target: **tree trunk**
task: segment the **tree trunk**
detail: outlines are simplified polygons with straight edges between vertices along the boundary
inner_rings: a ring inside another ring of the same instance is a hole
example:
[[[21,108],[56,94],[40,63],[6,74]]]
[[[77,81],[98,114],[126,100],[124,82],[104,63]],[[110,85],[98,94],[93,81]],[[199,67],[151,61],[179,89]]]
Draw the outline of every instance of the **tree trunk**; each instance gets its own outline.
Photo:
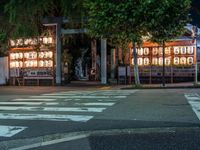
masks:
[[[133,41],[133,51],[134,65],[134,74],[135,82],[135,86],[140,86],[139,72],[138,68],[137,57],[136,46],[136,42]]]
[[[165,84],[165,42],[163,40],[162,44],[163,58],[163,69],[162,80],[162,84],[164,88]]]

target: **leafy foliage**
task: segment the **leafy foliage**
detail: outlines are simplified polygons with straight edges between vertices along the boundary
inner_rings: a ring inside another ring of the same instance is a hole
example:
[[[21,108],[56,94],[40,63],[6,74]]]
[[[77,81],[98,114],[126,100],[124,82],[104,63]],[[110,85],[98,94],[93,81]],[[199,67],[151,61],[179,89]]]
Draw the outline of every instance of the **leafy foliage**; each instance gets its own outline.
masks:
[[[129,39],[130,42],[134,37],[135,40],[139,40],[141,36],[141,32],[143,32],[142,20],[140,15],[142,12],[143,2],[139,0],[122,0],[124,1],[118,0],[95,0],[97,1],[89,0],[85,0],[85,7],[87,8],[88,12],[88,25],[89,31],[92,36],[98,37],[109,38],[114,39],[112,38],[123,39]]]
[[[156,1],[158,0],[153,0],[147,4],[147,6],[144,11],[144,16],[147,28],[151,36],[151,40],[156,42],[161,43],[164,41],[170,40],[175,38],[179,36],[185,32],[185,27],[188,22],[189,24],[189,12],[191,0],[179,0],[179,2],[178,2],[174,0],[164,0]]]

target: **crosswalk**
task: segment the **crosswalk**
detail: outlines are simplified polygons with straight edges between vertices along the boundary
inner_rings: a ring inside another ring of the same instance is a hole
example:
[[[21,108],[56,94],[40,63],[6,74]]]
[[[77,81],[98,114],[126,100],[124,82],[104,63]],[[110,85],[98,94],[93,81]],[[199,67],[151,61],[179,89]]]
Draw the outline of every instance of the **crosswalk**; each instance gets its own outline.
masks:
[[[197,116],[200,121],[200,98],[199,94],[195,93],[185,93],[185,97],[188,101],[188,102],[191,106],[193,110]]]
[[[48,121],[67,121],[82,122],[86,122],[90,120],[100,113],[113,106],[118,102],[122,100],[126,100],[127,96],[128,96],[136,92],[138,90],[100,90],[96,91],[84,91],[58,92],[38,95],[34,96],[30,96],[26,98],[16,98],[9,101],[0,101],[0,120],[26,120],[41,121],[39,120]],[[17,127],[9,126],[8,130],[13,128],[19,131],[13,132],[12,136],[26,129],[28,127]],[[7,137],[11,136],[11,134],[7,135],[0,132],[0,136]],[[4,125],[2,128],[6,128]],[[1,131],[1,124],[0,129]]]

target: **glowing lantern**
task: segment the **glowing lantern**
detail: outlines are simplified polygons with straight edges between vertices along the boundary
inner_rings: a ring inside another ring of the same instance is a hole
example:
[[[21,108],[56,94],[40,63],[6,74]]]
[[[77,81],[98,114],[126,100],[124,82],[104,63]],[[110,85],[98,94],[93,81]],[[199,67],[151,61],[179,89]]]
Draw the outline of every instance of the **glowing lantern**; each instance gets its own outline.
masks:
[[[10,40],[10,44],[13,48],[16,44],[14,40]]]
[[[149,65],[149,58],[144,58],[144,65]]]
[[[149,48],[144,48],[144,52],[143,50],[144,54],[144,55],[148,55],[149,53]]]
[[[180,64],[182,65],[186,65],[187,62],[186,57],[181,57],[180,60]]]
[[[158,58],[152,58],[152,64],[154,65],[158,65]]]
[[[163,50],[162,47],[159,47],[159,55],[162,55],[163,54]]]
[[[165,58],[165,64],[169,66],[171,64],[171,60],[170,57],[166,57],[168,58]]]
[[[143,65],[143,58],[138,58],[138,65],[141,66]]]
[[[174,57],[174,65],[179,65],[179,57]]]
[[[193,52],[193,47],[189,46],[191,47],[187,47],[187,53],[189,54],[193,54],[194,50]]]
[[[170,55],[170,47],[166,47],[165,49],[165,53],[166,55]]]
[[[187,63],[188,65],[192,65],[194,62],[193,57],[188,57],[187,59]]]
[[[158,48],[154,47],[152,50],[152,54],[155,55],[159,54],[158,53]]]
[[[181,47],[181,54],[186,54],[186,47]]]
[[[179,47],[174,47],[174,54],[179,54]]]

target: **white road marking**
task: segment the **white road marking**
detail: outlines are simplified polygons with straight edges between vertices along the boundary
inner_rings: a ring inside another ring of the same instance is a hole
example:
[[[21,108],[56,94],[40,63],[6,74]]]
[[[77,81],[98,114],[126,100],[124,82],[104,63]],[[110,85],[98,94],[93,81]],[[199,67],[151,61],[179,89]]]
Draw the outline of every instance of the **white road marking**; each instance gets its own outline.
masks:
[[[10,126],[0,125],[0,137],[11,137],[20,132],[27,128],[28,127],[16,126]]]
[[[185,95],[186,99],[187,99],[189,104],[190,104],[192,108],[199,120],[200,120],[200,96],[196,93],[188,93],[186,94]]]
[[[71,97],[65,96],[60,96],[48,95],[50,96],[46,95],[41,95],[39,96],[29,96],[32,98],[38,98],[42,99],[49,98],[60,99],[67,98],[65,99],[70,99],[71,101]]]
[[[73,121],[86,122],[91,119],[93,118],[93,116],[81,115],[65,115],[49,114],[20,114],[4,113],[0,113],[0,119],[11,119],[16,120],[14,119],[19,120],[37,120],[54,121]]]
[[[55,101],[57,99],[40,99],[42,98],[38,99],[27,98],[25,99],[14,99],[11,101]]]
[[[75,103],[75,105],[79,105],[90,106],[112,106],[116,103],[96,103],[92,102],[94,103]]]
[[[0,106],[0,110],[9,110],[14,111],[18,110],[23,111],[64,111],[79,112],[101,112],[107,108],[101,108],[91,107],[93,108],[89,107],[81,107],[83,108],[79,107],[81,108],[77,107],[24,107],[20,106],[22,107],[10,106]]]
[[[44,105],[42,104],[47,105],[57,105],[60,103],[50,102],[45,102],[47,103],[41,102],[16,102],[12,101],[14,102],[0,102],[0,105]]]
[[[60,96],[49,94],[50,95],[46,94],[44,95],[38,96],[36,97],[40,97],[41,99],[41,97],[56,98],[70,98],[73,99],[71,98],[78,99],[76,98],[81,98],[85,99],[83,98],[93,99],[100,98],[101,99],[116,98],[125,98],[128,96],[100,96],[86,95],[82,95],[78,96],[80,95],[72,96],[66,96],[68,95],[64,96]]]

